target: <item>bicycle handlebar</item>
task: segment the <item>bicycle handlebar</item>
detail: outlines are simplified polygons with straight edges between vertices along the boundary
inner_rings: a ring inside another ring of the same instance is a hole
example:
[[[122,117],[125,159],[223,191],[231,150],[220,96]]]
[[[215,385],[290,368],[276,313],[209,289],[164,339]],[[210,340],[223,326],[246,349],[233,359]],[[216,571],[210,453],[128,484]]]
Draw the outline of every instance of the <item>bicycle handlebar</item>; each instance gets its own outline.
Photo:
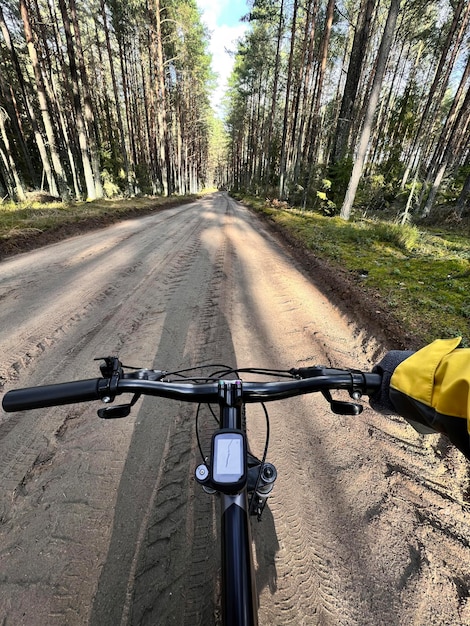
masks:
[[[100,382],[105,379],[91,379],[44,386],[12,390],[6,393],[2,401],[3,409],[7,412],[11,412],[69,404],[80,402],[84,402],[98,400],[102,397],[98,391]]]
[[[2,401],[3,410],[11,412],[98,400],[113,400],[115,396],[125,393],[141,394],[197,403],[214,403],[218,402],[220,381],[197,383],[170,382],[150,380],[138,380],[134,374],[127,374],[117,380],[109,378],[100,378],[13,390],[6,393]],[[356,371],[321,368],[291,369],[292,374],[301,377],[294,380],[275,382],[242,382],[242,400],[247,403],[274,401],[308,393],[338,389],[342,389],[367,395],[371,395],[380,387],[382,379],[380,374]]]

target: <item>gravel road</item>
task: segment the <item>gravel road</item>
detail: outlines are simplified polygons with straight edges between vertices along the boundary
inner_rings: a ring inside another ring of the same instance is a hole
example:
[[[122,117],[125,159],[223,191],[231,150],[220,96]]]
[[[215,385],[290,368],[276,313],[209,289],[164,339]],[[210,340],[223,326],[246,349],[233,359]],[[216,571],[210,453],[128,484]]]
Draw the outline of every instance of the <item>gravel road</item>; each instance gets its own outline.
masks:
[[[0,262],[0,379],[3,389],[94,377],[99,373],[94,358],[116,353],[127,365],[171,369],[209,362],[284,368],[315,363],[368,369],[381,348],[333,306],[259,218],[221,192],[201,201],[124,222]],[[126,420],[104,421],[96,417],[96,405],[76,405],[0,416],[0,614],[3,626],[107,625],[210,625],[218,622],[218,569],[216,500],[202,492],[192,478],[198,460],[192,407],[162,400],[144,399]],[[332,416],[322,398],[311,396],[270,405],[271,441],[268,459],[277,466],[279,477],[262,522],[254,527],[261,624],[307,626],[417,626],[470,624],[470,516],[468,463],[439,436],[421,438],[399,418],[384,418],[368,408],[357,418]],[[249,439],[259,454],[264,444],[264,416],[256,411],[248,414]]]

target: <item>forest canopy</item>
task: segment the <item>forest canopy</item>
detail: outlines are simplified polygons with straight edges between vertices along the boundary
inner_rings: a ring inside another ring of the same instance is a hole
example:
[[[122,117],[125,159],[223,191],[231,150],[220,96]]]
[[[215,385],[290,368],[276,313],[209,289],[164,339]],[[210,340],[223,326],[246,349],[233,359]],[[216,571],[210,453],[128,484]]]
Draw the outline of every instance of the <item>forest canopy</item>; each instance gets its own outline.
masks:
[[[228,174],[234,189],[288,201],[298,206],[318,208],[327,214],[339,213],[348,220],[353,202],[363,210],[398,209],[404,222],[412,215],[429,216],[436,203],[452,205],[458,217],[469,209],[470,171],[469,151],[470,143],[470,3],[466,0],[360,0],[254,0],[245,19],[250,27],[244,39],[239,42],[227,105],[227,121],[230,138],[230,159]]]

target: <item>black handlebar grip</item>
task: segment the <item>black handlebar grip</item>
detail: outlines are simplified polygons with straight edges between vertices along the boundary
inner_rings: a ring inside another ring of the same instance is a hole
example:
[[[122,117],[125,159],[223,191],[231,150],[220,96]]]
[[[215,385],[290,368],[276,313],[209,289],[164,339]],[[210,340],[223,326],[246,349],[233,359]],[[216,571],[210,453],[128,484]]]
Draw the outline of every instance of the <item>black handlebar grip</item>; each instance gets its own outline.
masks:
[[[91,379],[87,380],[77,381],[44,386],[13,390],[6,393],[3,398],[2,403],[3,409],[7,412],[12,412],[82,402],[97,400],[102,397],[99,392],[99,384],[104,379]]]

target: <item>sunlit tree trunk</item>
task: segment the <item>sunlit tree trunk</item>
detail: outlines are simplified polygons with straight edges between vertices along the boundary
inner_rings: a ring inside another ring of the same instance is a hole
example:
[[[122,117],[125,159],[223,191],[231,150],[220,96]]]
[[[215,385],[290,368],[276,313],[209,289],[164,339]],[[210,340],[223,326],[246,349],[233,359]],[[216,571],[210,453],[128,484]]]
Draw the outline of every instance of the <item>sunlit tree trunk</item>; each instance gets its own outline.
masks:
[[[279,18],[277,30],[276,52],[271,99],[270,115],[268,122],[268,128],[265,149],[267,156],[267,166],[266,181],[268,186],[270,186],[272,177],[274,158],[272,152],[272,146],[274,123],[276,113],[278,94],[279,73],[280,63],[281,45],[284,28],[283,29],[284,13],[284,0],[281,0],[279,11]]]
[[[77,15],[75,0],[69,0],[71,18],[75,39],[75,50],[83,95],[83,110],[85,121],[92,168],[95,198],[103,198],[103,189],[101,181],[100,166],[98,150],[98,141],[95,117],[93,108],[87,71],[84,58],[81,33],[80,24]]]
[[[297,184],[299,180],[301,165],[302,147],[304,136],[304,129],[309,107],[310,97],[309,89],[312,78],[313,54],[318,4],[316,0],[309,0],[306,7],[305,14],[305,19],[301,58],[298,63],[299,67],[295,100],[293,108],[293,120],[291,130],[291,138],[290,142],[291,150],[291,160],[293,167],[293,183]]]
[[[373,124],[374,116],[378,102],[387,61],[393,40],[400,4],[400,0],[392,0],[378,53],[376,65],[376,70],[367,108],[359,140],[357,152],[352,172],[340,214],[343,219],[347,220],[349,219],[352,207],[363,169]]]
[[[25,0],[20,0],[20,12],[23,22],[27,45],[28,50],[34,73],[39,104],[46,135],[48,140],[51,159],[58,185],[60,195],[64,199],[68,199],[70,194],[65,173],[60,157],[56,142],[52,119],[47,101],[46,92],[34,40],[29,14],[29,10]]]
[[[286,190],[285,189],[287,169],[287,162],[288,148],[287,141],[289,124],[290,102],[290,95],[293,69],[294,55],[294,47],[296,34],[298,1],[294,0],[294,4],[291,31],[291,38],[289,58],[287,74],[287,80],[285,97],[283,129],[281,144],[280,169],[279,198],[284,198]]]
[[[344,90],[332,148],[331,161],[335,163],[339,162],[346,156],[348,151],[350,131],[353,121],[353,112],[356,100],[357,93],[369,36],[371,22],[376,0],[362,0],[360,11],[357,22]]]
[[[46,28],[46,20],[39,17],[38,29],[42,38],[42,50],[48,50],[50,33],[51,31],[55,46],[55,53],[52,55],[48,53],[44,55],[44,63],[47,63],[46,77],[44,79],[46,92],[50,102],[54,102],[58,104],[55,108],[55,114],[60,126],[64,148],[67,154],[69,167],[73,183],[75,198],[81,200],[81,186],[76,162],[78,155],[75,143],[75,123],[71,103],[73,98],[70,85],[68,67],[65,61],[61,37],[61,31],[55,5],[48,2],[49,22],[50,26]],[[40,9],[38,0],[34,0],[35,4],[36,15],[40,17]],[[61,87],[57,85],[59,81],[62,87],[62,98],[60,95]],[[60,81],[56,77],[62,77]]]
[[[11,152],[10,144],[6,130],[5,123],[8,118],[6,110],[0,107],[0,136],[1,140],[0,147],[3,143],[3,149],[1,149],[1,157],[3,162],[5,175],[3,177],[8,187],[9,194],[12,199],[25,200],[25,194],[22,183],[19,176],[14,159]]]
[[[8,49],[25,104],[27,114],[33,130],[34,137],[40,156],[43,169],[48,185],[50,194],[54,196],[59,196],[56,182],[45,143],[41,134],[34,109],[27,91],[23,75],[15,48],[12,42],[10,34],[5,22],[1,5],[0,7],[0,28],[4,37],[7,48]]]
[[[160,8],[160,0],[153,0],[152,25],[153,42],[155,57],[154,68],[156,103],[157,125],[157,141],[160,159],[160,166],[162,173],[164,195],[170,195],[172,192],[172,185],[169,138],[167,120],[166,94],[164,70]]]

